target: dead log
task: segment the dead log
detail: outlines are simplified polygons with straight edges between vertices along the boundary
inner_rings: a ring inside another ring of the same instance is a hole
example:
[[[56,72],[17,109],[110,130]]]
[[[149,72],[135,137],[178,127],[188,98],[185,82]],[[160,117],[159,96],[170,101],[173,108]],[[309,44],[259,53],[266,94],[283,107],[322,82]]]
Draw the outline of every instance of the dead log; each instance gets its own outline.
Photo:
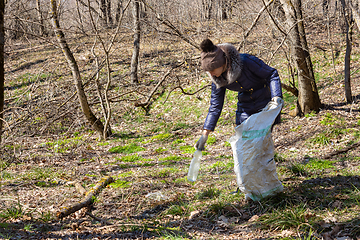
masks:
[[[74,205],[69,207],[64,207],[59,211],[56,214],[57,219],[60,220],[65,217],[79,210],[84,207],[91,205],[93,202],[94,197],[99,194],[101,190],[109,184],[113,182],[114,180],[111,176],[107,176],[107,177],[102,178],[98,183],[85,194],[85,198],[81,201]]]

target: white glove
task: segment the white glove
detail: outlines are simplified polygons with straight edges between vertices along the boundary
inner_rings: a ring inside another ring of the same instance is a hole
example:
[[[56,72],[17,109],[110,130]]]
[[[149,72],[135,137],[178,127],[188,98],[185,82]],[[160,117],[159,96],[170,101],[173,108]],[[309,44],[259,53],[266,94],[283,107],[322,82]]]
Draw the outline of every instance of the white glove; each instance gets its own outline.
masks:
[[[202,135],[198,141],[196,142],[195,147],[198,150],[203,151],[205,148],[205,144],[208,138],[208,136],[206,135]]]

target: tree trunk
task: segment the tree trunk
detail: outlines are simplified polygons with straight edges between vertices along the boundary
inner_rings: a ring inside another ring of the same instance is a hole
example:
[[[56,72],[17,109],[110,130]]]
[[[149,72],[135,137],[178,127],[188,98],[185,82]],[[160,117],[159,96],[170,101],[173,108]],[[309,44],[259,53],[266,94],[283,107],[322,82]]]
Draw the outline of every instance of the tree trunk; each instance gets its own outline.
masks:
[[[306,37],[305,29],[304,24],[304,20],[302,15],[302,11],[301,0],[294,0],[294,6],[296,14],[298,21],[298,26],[301,44],[302,48],[304,52],[308,70],[310,76],[310,80],[313,94],[314,108],[316,109],[320,109],[321,105],[321,103],[318,92],[316,84],[315,77],[313,70],[313,67]]]
[[[329,10],[329,6],[330,0],[322,0],[322,4],[323,14],[324,19],[326,19],[328,16]]]
[[[352,31],[353,21],[352,16],[353,15],[349,14],[350,9],[348,8],[351,6],[346,6],[345,0],[341,0],[342,8],[343,8],[344,20],[346,28],[346,50],[344,62],[345,66],[344,73],[345,96],[347,102],[350,103],[352,102],[351,81],[350,70],[351,63],[350,62],[352,46]]]
[[[206,20],[210,20],[212,17],[211,12],[212,14],[213,0],[202,0],[202,3],[204,15]]]
[[[0,0],[0,142],[1,144],[2,136],[3,123],[4,97],[4,45],[5,41],[4,24],[4,11],[5,5],[4,0]]]
[[[118,23],[122,12],[122,0],[118,0],[117,2],[116,13],[115,18],[116,24]]]
[[[310,59],[310,55],[307,49],[308,49],[305,35],[300,35],[302,31],[304,33],[304,29],[300,30],[301,26],[299,28],[299,22],[304,20],[300,18],[301,8],[300,1],[296,0],[280,0],[282,4],[285,13],[287,26],[289,34],[289,38],[291,42],[291,47],[292,57],[296,66],[298,74],[298,86],[299,94],[298,98],[299,114],[302,115],[309,113],[313,111],[318,112],[321,105],[320,100],[316,86],[314,76],[312,72],[312,67],[309,63]]]
[[[351,2],[350,1],[350,5],[354,19],[355,22],[359,31],[360,31],[360,14],[358,10],[358,3],[357,0],[355,4]]]
[[[137,76],[138,68],[139,57],[140,45],[140,6],[139,1],[135,0],[133,3],[133,9],[134,29],[134,46],[133,53],[131,61],[131,79],[132,83],[138,83],[138,74]]]
[[[41,9],[41,5],[40,0],[36,0],[37,4],[38,20],[40,24],[40,33],[39,31],[40,36],[45,36],[47,35],[45,29],[43,15]]]
[[[106,10],[107,14],[107,20],[108,26],[112,26],[113,24],[113,19],[111,13],[111,0],[107,0],[107,6]]]
[[[94,115],[89,106],[83,87],[79,69],[76,61],[67,43],[63,32],[62,31],[58,20],[56,0],[50,0],[50,12],[54,29],[55,34],[63,52],[67,60],[68,64],[71,69],[73,77],[74,83],[76,87],[79,100],[82,110],[86,118],[100,136],[100,139],[103,139],[103,135],[104,127],[101,121]]]
[[[103,25],[104,27],[108,27],[107,14],[107,5],[106,0],[101,0],[100,3],[100,9],[103,21]]]
[[[220,1],[221,5],[220,3],[221,7],[221,19],[224,20],[228,19],[228,0],[222,0]]]

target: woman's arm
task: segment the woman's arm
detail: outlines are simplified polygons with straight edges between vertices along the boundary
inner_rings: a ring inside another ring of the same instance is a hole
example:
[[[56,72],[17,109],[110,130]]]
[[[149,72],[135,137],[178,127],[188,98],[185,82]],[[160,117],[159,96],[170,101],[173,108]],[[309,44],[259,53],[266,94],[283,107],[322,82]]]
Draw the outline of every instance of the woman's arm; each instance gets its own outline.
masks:
[[[216,88],[215,84],[213,82],[212,84],[211,97],[209,110],[205,121],[203,129],[214,131],[216,125],[222,111],[223,106],[224,102],[224,98],[226,89],[224,87],[220,88]]]

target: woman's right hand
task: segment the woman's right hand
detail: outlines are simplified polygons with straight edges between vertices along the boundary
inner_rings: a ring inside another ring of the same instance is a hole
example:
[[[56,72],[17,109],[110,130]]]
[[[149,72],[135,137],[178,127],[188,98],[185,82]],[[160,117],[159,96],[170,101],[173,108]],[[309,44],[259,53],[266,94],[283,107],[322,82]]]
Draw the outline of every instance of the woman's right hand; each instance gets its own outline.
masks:
[[[211,131],[209,130],[204,129],[202,135],[198,141],[196,142],[195,147],[198,150],[203,151],[205,148],[205,144]]]
[[[208,136],[206,135],[202,135],[198,141],[196,142],[195,147],[198,150],[203,151],[205,148],[205,144],[208,138]]]

